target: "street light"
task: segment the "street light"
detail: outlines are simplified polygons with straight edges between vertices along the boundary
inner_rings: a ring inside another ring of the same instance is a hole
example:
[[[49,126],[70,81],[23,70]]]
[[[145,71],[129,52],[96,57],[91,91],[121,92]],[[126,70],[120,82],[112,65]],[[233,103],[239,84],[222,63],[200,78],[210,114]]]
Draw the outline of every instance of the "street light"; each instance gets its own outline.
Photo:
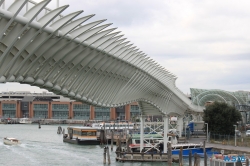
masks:
[[[206,126],[207,124],[207,144],[208,142],[208,123],[205,123]]]
[[[238,126],[234,125],[233,125],[235,128],[235,147],[236,145],[236,127]]]

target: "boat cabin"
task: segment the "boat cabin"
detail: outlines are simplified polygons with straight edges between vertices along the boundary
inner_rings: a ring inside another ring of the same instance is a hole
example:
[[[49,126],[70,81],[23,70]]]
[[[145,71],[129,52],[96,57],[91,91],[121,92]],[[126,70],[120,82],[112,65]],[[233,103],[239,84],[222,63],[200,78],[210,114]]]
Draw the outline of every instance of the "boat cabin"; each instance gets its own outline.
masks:
[[[97,139],[98,129],[90,127],[68,127],[68,134],[70,138],[71,139],[75,138],[82,139]]]

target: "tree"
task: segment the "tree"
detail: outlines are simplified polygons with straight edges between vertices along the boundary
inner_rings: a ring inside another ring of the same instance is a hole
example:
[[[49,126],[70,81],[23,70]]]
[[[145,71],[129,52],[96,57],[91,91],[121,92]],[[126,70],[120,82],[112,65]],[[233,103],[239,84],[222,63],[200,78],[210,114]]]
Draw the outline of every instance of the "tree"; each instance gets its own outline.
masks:
[[[206,107],[204,111],[203,118],[204,122],[209,124],[209,126],[208,131],[211,132],[221,134],[229,135],[233,135],[234,133],[235,127],[232,125],[237,125],[237,122],[242,120],[242,118],[241,113],[232,106],[230,106],[225,103],[218,102],[214,102],[214,103],[207,106]],[[204,129],[206,130],[206,126]]]

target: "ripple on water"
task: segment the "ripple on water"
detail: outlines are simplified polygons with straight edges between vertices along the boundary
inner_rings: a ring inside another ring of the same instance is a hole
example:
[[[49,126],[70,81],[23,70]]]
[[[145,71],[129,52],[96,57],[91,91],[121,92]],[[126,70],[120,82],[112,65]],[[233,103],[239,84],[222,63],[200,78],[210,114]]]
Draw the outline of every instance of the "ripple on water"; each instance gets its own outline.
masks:
[[[38,129],[37,125],[0,125],[0,138],[1,140],[6,136],[18,138],[23,143],[17,146],[12,146],[4,145],[2,141],[0,141],[0,157],[1,155],[0,165],[7,165],[30,166],[57,166],[55,165],[62,166],[66,165],[75,166],[103,166],[103,146],[81,146],[72,144],[64,143],[62,139],[62,135],[57,134],[58,125],[42,125],[41,129]],[[166,166],[166,163],[121,163],[115,161],[115,153],[110,151],[111,157],[111,166]],[[184,165],[188,165],[188,160],[184,159],[185,162]],[[179,164],[173,164],[173,166],[177,166]],[[60,125],[66,129],[66,126]],[[116,148],[114,146],[114,151]],[[203,165],[201,162],[201,166]]]

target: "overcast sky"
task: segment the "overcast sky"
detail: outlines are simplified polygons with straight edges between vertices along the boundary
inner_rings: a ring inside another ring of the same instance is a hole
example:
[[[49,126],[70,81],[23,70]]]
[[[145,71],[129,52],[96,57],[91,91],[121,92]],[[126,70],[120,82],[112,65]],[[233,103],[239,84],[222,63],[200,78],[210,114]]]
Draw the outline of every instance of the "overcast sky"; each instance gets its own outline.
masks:
[[[176,86],[185,93],[190,93],[190,88],[215,89],[220,89],[228,91],[232,91],[243,90],[250,91],[250,12],[249,8],[250,4],[250,0],[209,0],[205,1],[201,0],[128,0],[60,0],[60,6],[68,4],[70,5],[63,14],[65,15],[72,12],[80,10],[84,10],[83,16],[91,14],[97,14],[88,21],[90,22],[102,19],[108,19],[103,24],[110,23],[114,24],[108,28],[114,27],[118,27],[118,31],[122,31],[127,41],[131,41],[134,45],[168,70],[177,76]],[[0,91],[15,91],[19,90],[42,91],[41,89],[24,85],[10,84],[0,84]],[[52,0],[48,7],[56,8],[56,0]]]

